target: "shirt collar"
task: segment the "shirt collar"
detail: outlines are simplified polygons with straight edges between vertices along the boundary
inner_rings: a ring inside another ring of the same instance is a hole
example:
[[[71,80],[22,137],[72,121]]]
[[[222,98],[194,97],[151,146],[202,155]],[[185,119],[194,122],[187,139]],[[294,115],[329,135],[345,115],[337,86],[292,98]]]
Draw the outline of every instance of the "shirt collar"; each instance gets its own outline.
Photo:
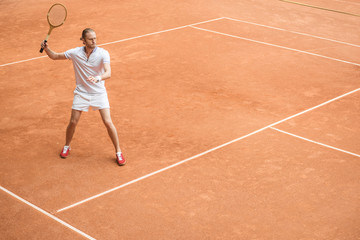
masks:
[[[93,53],[98,49],[97,45],[92,52]],[[86,54],[86,47],[84,45],[83,49]]]

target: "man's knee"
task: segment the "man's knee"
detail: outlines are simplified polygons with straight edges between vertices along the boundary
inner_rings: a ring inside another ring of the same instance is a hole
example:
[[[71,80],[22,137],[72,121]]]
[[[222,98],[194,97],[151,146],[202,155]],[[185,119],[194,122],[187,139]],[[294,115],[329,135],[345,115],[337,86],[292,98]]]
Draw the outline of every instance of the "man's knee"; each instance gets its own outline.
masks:
[[[105,126],[107,127],[105,128],[112,129],[114,126],[111,120],[105,120],[103,121]]]
[[[71,118],[69,124],[69,126],[76,127],[79,121],[79,119]]]
[[[69,123],[69,127],[76,127],[76,126],[78,123],[80,119],[81,113],[81,111],[75,110],[73,108]]]

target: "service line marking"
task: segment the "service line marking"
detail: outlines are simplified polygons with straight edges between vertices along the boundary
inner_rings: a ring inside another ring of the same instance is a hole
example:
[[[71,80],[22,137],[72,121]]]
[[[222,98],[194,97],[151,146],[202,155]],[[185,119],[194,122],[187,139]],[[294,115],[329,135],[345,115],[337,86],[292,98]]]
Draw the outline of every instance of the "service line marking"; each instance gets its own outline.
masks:
[[[358,157],[360,157],[360,155],[338,148],[325,144],[319,142],[303,137],[287,132],[274,127],[269,127],[272,129],[277,131],[291,136],[297,138],[313,143],[329,148],[335,150],[352,155]]]
[[[118,43],[126,41],[140,38],[144,37],[158,34],[168,32],[185,28],[196,25],[198,25],[202,24],[219,20],[224,19],[224,17],[219,17],[221,18],[217,18],[209,20],[186,25],[169,29],[155,32],[142,35],[128,38],[111,42],[98,45],[99,46],[103,46]]]
[[[294,31],[280,28],[272,26],[260,24],[252,22],[242,20],[228,17],[224,17],[224,19],[240,22],[257,26],[259,26],[276,30],[292,33],[305,36],[311,37],[319,39],[325,40],[342,44],[360,48],[360,45],[358,45],[351,43],[346,42],[332,39],[318,36],[310,34]]]
[[[59,223],[70,229],[87,238],[88,239],[94,240],[96,239],[92,237],[78,229],[60,219],[53,215],[49,213],[35,205],[20,197],[12,192],[1,186],[0,185],[0,189],[17,199],[29,206],[33,208],[38,211],[54,220]]]
[[[214,151],[251,136],[255,134],[263,131],[274,126],[291,119],[304,114],[308,112],[328,104],[337,100],[344,97],[354,93],[360,91],[360,88],[354,90],[334,98],[318,105],[298,113],[271,124],[248,134],[240,137],[218,146],[186,159],[183,160],[176,163],[143,176],[111,189],[88,198],[63,208],[56,211],[58,213],[72,208],[89,201],[100,197],[135,183],[170,169],[180,165],[194,159],[198,158]]]
[[[212,19],[195,23],[182,26],[164,30],[150,33],[137,36],[119,40],[101,44],[97,45],[99,46],[103,46],[118,43],[127,41],[140,38],[158,34],[162,33],[176,30],[185,28],[191,26],[197,25],[210,22],[219,20],[224,18],[225,17],[220,17],[218,18]],[[36,57],[24,60],[17,61],[0,65],[0,67],[2,67],[15,64],[39,59],[47,57],[47,55],[43,55],[45,56]]]
[[[44,58],[48,57],[46,56],[48,55],[43,55],[45,56],[36,57],[28,59],[18,61],[4,64],[0,65],[0,67],[2,67],[15,64],[20,63],[26,62],[39,59]]]
[[[141,35],[133,37],[123,39],[106,43],[100,44],[97,46],[103,46],[118,43],[127,41],[144,37],[162,33],[176,30],[183,29],[189,27],[219,20],[224,19],[241,22],[254,25],[270,28],[281,31],[284,31],[296,34],[313,37],[316,38],[330,41],[348,45],[356,47],[360,47],[360,45],[345,42],[327,38],[313,35],[294,31],[284,29],[266,25],[251,22],[233,18],[227,17],[221,17],[213,19],[212,19],[195,23],[181,26],[173,28],[155,32]],[[15,64],[26,62],[48,57],[45,55],[41,56],[23,60],[8,63],[0,65],[0,67],[3,67]]]
[[[360,64],[347,61],[326,56],[309,52],[297,49],[287,47],[270,43],[265,42],[252,39],[238,36],[224,33],[216,31],[198,27],[193,26],[189,26],[191,27],[198,30],[205,31],[213,33],[220,35],[244,40],[261,44],[270,46],[284,49],[288,50],[302,53],[319,57],[332,60],[357,66],[360,66]]]

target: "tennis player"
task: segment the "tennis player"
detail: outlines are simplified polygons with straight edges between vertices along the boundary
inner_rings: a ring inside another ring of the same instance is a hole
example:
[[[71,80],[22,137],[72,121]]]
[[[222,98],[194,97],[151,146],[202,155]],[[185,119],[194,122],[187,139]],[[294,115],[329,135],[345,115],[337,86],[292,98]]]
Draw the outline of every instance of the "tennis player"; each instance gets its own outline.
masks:
[[[89,28],[85,28],[80,39],[85,46],[71,49],[63,53],[57,53],[51,50],[46,41],[41,42],[41,46],[49,57],[54,60],[63,60],[67,59],[72,60],[75,73],[76,84],[76,88],[74,91],[74,96],[70,121],[66,130],[66,138],[65,145],[59,155],[63,158],[68,157],[71,149],[70,144],[82,112],[87,112],[90,106],[94,110],[99,110],[100,114],[115,148],[116,156],[116,162],[121,166],[125,164],[126,162],[120,149],[117,131],[112,121],[110,113],[110,108],[104,80],[110,78],[111,74],[110,59],[109,53],[104,49],[96,46],[96,35],[95,31]]]

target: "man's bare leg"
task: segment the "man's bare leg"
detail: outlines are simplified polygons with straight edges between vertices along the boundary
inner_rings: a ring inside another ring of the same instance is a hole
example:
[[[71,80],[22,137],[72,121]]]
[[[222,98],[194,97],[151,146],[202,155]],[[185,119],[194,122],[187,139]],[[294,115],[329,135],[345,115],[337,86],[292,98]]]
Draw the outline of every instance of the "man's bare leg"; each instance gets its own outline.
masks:
[[[117,133],[117,131],[112,121],[109,108],[105,108],[107,109],[100,109],[99,111],[105,126],[106,126],[108,133],[114,146],[116,152],[121,152],[121,150],[119,144],[119,139]]]
[[[79,121],[82,111],[72,109],[71,117],[68,125],[66,131],[66,141],[65,145],[68,146],[70,145],[72,139],[75,132],[76,127]]]

